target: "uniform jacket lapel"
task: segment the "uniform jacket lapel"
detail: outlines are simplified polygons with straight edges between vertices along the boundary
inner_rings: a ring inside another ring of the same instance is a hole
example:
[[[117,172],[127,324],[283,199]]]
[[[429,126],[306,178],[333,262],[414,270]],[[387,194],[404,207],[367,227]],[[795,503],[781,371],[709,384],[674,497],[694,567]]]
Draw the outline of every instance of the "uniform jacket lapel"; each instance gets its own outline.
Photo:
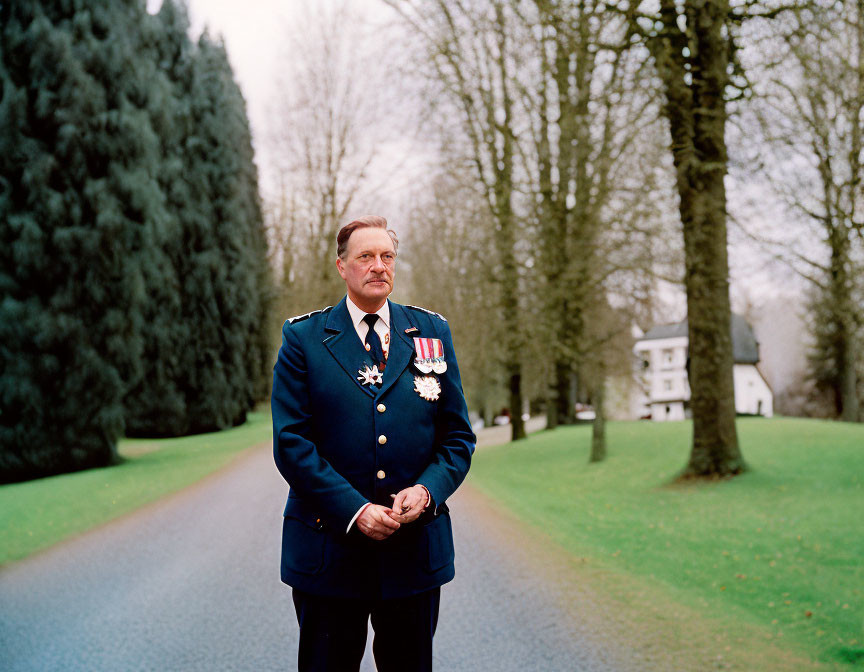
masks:
[[[358,380],[359,370],[366,364],[372,365],[358,338],[347,308],[345,297],[339,303],[329,314],[324,329],[325,333],[323,342],[331,354],[357,386],[370,396],[374,396],[375,392],[370,386],[364,385]],[[385,369],[384,386],[387,381]],[[391,336],[391,348],[393,340]]]

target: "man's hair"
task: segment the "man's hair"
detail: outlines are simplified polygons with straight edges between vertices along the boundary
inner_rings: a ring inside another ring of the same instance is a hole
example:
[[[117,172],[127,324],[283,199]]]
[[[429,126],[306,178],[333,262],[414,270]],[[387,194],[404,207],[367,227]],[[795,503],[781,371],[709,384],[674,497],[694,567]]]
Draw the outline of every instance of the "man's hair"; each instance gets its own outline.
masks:
[[[364,215],[343,226],[337,234],[337,256],[343,259],[347,250],[349,238],[355,230],[369,227],[384,229],[390,237],[393,243],[394,251],[398,250],[398,238],[395,232],[387,228],[387,222],[385,218],[375,215]]]

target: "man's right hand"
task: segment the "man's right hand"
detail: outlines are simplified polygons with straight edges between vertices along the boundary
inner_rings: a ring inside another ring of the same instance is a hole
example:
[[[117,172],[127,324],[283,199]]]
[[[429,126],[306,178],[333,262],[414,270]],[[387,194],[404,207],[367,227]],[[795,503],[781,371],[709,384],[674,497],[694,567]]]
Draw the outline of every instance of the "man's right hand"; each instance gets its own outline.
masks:
[[[361,532],[372,539],[377,540],[382,540],[388,537],[400,527],[400,523],[390,518],[393,512],[390,508],[375,504],[371,504],[357,517],[356,524]]]

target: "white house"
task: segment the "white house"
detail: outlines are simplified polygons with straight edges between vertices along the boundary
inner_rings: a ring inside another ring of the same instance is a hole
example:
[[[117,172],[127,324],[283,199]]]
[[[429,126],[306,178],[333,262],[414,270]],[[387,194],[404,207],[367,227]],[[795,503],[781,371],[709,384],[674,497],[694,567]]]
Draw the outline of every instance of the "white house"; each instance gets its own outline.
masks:
[[[651,329],[635,343],[634,351],[642,364],[641,370],[637,375],[639,385],[643,392],[641,416],[657,421],[670,420],[680,420],[690,417],[690,391],[687,372],[688,342],[687,320],[676,324],[661,325]],[[751,327],[743,317],[732,313],[732,335],[734,358],[733,370],[736,412],[740,414],[758,415],[769,417],[773,416],[773,393],[757,367],[759,360],[759,346]]]

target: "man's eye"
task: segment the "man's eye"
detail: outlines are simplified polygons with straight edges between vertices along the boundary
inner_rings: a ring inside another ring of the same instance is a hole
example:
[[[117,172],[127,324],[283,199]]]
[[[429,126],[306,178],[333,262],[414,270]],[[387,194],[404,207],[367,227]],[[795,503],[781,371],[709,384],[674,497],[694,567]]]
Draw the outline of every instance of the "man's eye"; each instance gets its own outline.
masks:
[[[360,257],[362,259],[367,259],[371,256],[368,254],[361,254]]]

